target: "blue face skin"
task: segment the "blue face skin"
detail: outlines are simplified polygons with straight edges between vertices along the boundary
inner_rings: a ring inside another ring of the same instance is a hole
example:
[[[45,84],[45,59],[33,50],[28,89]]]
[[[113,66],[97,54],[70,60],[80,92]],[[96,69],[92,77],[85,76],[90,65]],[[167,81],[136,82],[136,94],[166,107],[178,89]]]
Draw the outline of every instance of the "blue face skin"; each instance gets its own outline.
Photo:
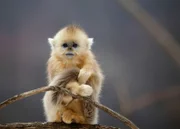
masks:
[[[66,48],[68,52],[67,51],[66,55],[68,58],[72,58],[74,55],[73,50],[77,48],[78,46],[78,44],[74,42],[70,42],[66,43],[63,43],[62,46],[65,50]]]

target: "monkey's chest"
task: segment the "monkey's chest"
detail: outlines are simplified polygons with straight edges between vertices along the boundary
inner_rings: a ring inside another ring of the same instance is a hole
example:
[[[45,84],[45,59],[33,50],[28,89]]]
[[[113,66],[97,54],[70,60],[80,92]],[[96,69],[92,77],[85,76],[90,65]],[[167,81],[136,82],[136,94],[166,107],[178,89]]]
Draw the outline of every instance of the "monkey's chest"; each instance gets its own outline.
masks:
[[[79,61],[73,61],[71,62],[65,62],[63,63],[63,67],[64,69],[73,68],[77,68],[81,69],[83,66],[83,62]]]
[[[81,69],[83,67],[83,63],[79,61],[77,62],[78,61],[74,62],[60,62],[55,65],[54,66],[54,72],[52,74],[53,76],[57,75],[61,72],[66,69],[73,68],[77,68]]]

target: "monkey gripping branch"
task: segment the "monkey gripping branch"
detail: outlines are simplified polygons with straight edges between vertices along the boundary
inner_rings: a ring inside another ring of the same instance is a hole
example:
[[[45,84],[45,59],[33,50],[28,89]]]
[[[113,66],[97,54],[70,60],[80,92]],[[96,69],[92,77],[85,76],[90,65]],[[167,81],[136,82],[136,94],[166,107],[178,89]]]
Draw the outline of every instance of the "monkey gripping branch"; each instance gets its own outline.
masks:
[[[57,123],[19,123],[0,125],[1,128],[6,129],[15,129],[22,128],[27,129],[54,128],[52,129],[59,128],[67,129],[74,128],[85,128],[83,129],[92,128],[104,128],[111,129],[114,127],[110,127],[98,125],[90,125],[96,123],[97,123],[97,118],[96,107],[108,113],[121,121],[132,129],[138,129],[138,127],[129,120],[123,116],[106,107],[98,102],[99,94],[101,90],[103,80],[103,74],[99,64],[96,60],[91,48],[93,42],[92,38],[89,38],[86,32],[80,27],[76,25],[68,25],[60,30],[53,38],[48,38],[51,48],[51,54],[47,64],[47,68],[49,85],[44,87],[20,94],[13,97],[1,103],[0,104],[0,109],[16,101],[32,95],[34,95],[42,92],[46,92],[43,99],[44,109],[47,121],[52,122],[59,122]],[[73,122],[78,124],[72,125]],[[60,123],[62,121],[67,124]]]

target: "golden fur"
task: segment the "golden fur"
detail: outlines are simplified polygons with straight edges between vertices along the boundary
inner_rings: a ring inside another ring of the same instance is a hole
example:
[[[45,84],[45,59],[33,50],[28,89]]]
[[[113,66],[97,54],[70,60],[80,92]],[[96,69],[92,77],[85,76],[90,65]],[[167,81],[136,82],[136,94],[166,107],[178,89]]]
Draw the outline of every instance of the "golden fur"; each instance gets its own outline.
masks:
[[[66,77],[65,76],[73,71],[63,72],[69,69],[80,69],[77,74],[77,79],[73,79],[69,76],[72,79],[64,86],[68,89],[73,93],[78,95],[85,96],[90,96],[93,100],[98,101],[102,83],[103,79],[103,75],[101,71],[100,67],[90,49],[91,45],[90,41],[87,39],[89,38],[85,31],[81,27],[74,25],[69,25],[62,29],[55,35],[53,39],[49,39],[51,46],[52,50],[51,55],[49,59],[47,68],[49,85],[57,85],[61,82],[62,84],[62,77]],[[80,123],[97,123],[97,118],[98,116],[97,111],[94,106],[81,100],[73,99],[71,96],[59,94],[59,99],[55,105],[52,101],[52,99],[54,92],[51,91],[46,93],[43,99],[44,103],[45,113],[48,121],[55,122],[60,122],[62,121],[66,123],[73,123],[71,122]],[[78,44],[78,48],[74,48],[70,52],[74,54],[70,58],[65,55],[70,51],[62,47],[62,43],[69,43],[74,42]],[[49,111],[50,109],[55,111]]]

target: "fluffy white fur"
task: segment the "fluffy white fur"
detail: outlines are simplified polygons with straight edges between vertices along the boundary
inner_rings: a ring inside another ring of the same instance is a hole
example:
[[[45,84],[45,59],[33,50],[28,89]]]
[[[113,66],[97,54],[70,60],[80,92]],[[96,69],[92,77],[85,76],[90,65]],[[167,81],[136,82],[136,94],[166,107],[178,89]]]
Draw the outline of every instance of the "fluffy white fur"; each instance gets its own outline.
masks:
[[[46,92],[44,97],[43,99],[43,103],[45,111],[45,114],[48,114],[47,121],[50,122],[54,122],[56,119],[56,113],[61,110],[65,110],[64,109],[63,105],[59,104],[55,105],[52,103],[52,97],[53,91],[50,91]],[[80,85],[76,82],[72,82],[78,84],[76,85],[73,84],[73,88],[71,83],[67,84],[66,88],[70,88],[70,90],[73,94],[78,95],[85,97],[87,97],[91,95],[92,95],[93,91],[92,87],[88,85],[84,84]],[[59,77],[57,75],[49,85],[50,86],[55,86],[58,82]],[[71,96],[67,96],[63,98],[63,101],[70,102],[73,98]],[[58,101],[60,101],[59,99]],[[64,106],[66,106],[65,104]]]

